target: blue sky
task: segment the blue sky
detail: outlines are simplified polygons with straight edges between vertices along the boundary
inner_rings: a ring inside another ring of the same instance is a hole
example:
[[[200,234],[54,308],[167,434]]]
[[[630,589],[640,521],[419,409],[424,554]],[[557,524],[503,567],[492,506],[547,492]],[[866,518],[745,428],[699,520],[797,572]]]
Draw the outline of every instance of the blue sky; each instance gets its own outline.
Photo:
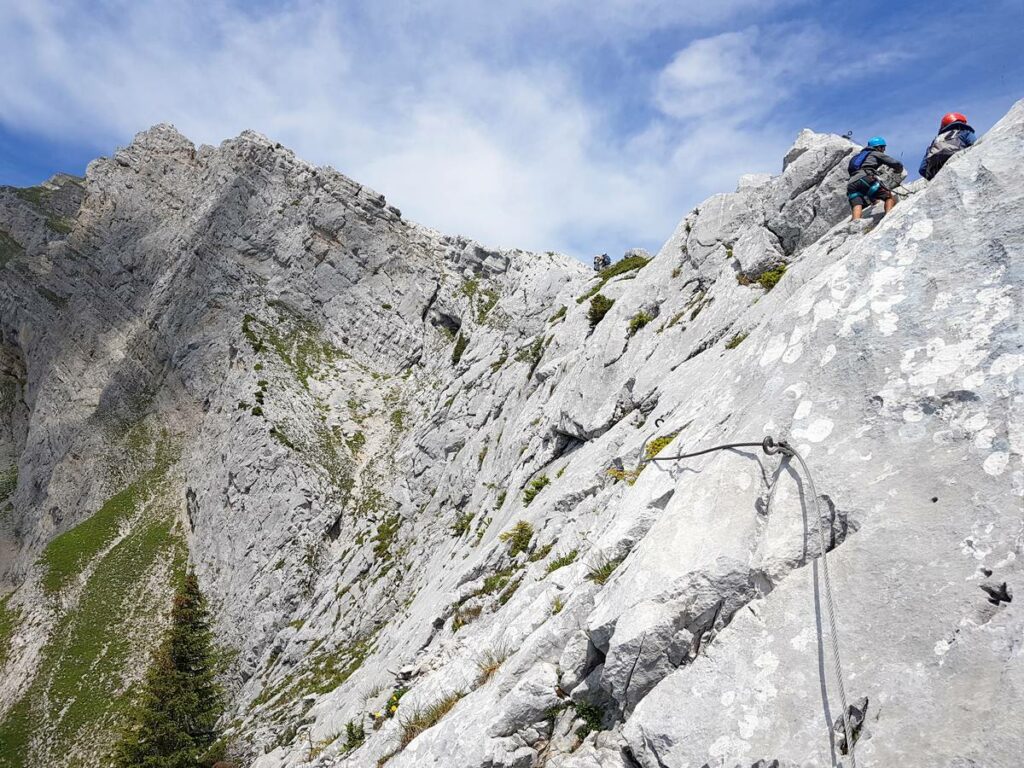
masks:
[[[778,172],[784,152],[801,128],[888,138],[890,151],[915,167],[943,112],[960,110],[983,132],[1024,94],[1024,0],[845,2],[797,0],[586,0],[323,2],[186,2],[0,0],[0,184],[31,185],[59,170],[82,174],[89,159],[106,154],[155,122],[170,122],[197,143],[216,144],[249,127],[289,146],[307,160],[334,167],[383,193],[410,218],[448,233],[468,234],[490,245],[564,251],[585,259],[597,251],[618,254],[634,245],[656,250],[686,211],[712,193],[731,190],[742,172]]]

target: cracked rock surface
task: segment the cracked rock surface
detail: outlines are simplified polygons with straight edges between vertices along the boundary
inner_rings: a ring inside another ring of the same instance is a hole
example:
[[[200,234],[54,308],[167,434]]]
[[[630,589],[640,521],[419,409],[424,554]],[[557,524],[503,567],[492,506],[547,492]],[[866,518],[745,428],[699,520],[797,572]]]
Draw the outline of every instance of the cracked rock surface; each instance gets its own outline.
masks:
[[[169,126],[154,127],[77,179],[61,175],[32,190],[0,189],[0,718],[0,765],[102,765],[124,701],[166,619],[169,575],[189,557],[214,610],[218,638],[234,650],[224,728],[239,766],[375,768],[701,768],[849,765],[835,722],[842,710],[833,674],[818,530],[826,538],[847,694],[860,715],[855,746],[858,766],[1015,766],[1024,748],[1019,722],[1024,693],[1020,603],[1024,478],[1024,337],[1020,325],[1024,271],[1024,101],[928,184],[916,183],[889,217],[846,222],[845,164],[856,148],[842,137],[801,132],[777,176],[750,176],[689,212],[656,256],[630,252],[632,269],[598,275],[562,254],[496,250],[411,223],[381,195],[249,131],[216,147],[196,147]],[[638,467],[646,439],[667,455],[771,436],[789,441],[809,463],[819,498],[791,458],[749,447]],[[595,293],[613,302],[600,319],[589,310]]]

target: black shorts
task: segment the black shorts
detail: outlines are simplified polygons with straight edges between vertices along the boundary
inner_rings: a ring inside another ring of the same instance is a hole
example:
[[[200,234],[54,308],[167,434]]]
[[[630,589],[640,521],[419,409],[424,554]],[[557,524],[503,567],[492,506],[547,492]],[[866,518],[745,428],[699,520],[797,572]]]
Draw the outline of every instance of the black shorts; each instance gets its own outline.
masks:
[[[850,181],[847,187],[848,198],[851,206],[869,206],[878,200],[889,200],[892,196],[891,191],[887,188],[876,178],[863,176]]]

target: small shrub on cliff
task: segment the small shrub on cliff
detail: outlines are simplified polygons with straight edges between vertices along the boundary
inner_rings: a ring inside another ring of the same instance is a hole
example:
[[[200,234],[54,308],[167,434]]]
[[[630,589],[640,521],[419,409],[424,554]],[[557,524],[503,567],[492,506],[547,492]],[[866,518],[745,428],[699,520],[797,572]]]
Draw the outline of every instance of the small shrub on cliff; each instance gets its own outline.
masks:
[[[785,274],[787,267],[784,263],[761,272],[752,276],[741,273],[737,276],[737,282],[741,285],[748,286],[756,283],[762,287],[766,292],[771,290],[775,287]]]
[[[470,340],[468,335],[460,333],[456,340],[452,355],[452,365],[459,364],[464,352],[468,345]]]
[[[624,481],[629,485],[633,485],[638,478],[642,468],[636,469],[620,469],[615,467],[611,467],[606,470],[606,473],[617,481]]]
[[[357,723],[351,719],[346,725],[346,739],[343,748],[346,752],[351,751],[359,747],[365,740],[365,729],[362,722]]]
[[[640,309],[635,315],[630,318],[628,325],[628,335],[631,336],[635,335],[640,329],[647,325],[650,321],[654,319],[652,315]]]
[[[614,304],[613,300],[609,299],[602,294],[599,293],[591,299],[588,311],[588,320],[591,328],[595,327],[604,317]]]
[[[534,533],[534,527],[528,522],[524,521],[520,521],[510,529],[500,534],[499,539],[508,544],[508,553],[510,557],[514,557],[521,552],[525,551],[529,546]]]
[[[594,704],[586,702],[577,702],[573,704],[577,715],[584,723],[576,730],[576,735],[581,741],[592,732],[598,731],[602,730],[602,726],[604,714],[601,708]]]
[[[477,619],[480,615],[482,611],[482,606],[475,606],[467,608],[459,608],[454,612],[452,624],[451,628],[453,633],[457,632],[463,627]]]

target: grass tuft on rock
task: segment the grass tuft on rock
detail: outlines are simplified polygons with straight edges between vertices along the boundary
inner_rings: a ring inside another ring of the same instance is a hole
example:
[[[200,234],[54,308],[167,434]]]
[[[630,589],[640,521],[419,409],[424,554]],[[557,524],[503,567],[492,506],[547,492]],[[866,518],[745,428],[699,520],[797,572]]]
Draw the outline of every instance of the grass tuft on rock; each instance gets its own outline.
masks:
[[[454,706],[466,695],[461,690],[443,696],[440,700],[421,708],[416,706],[408,716],[400,718],[400,722],[402,729],[400,737],[400,748],[404,749],[419,735],[435,725],[454,708]]]
[[[518,569],[511,567],[496,572],[487,576],[484,580],[482,586],[477,590],[476,595],[486,595],[491,594],[506,587]]]
[[[533,480],[524,491],[523,498],[523,505],[528,507],[536,497],[550,482],[549,478],[545,475],[541,475]]]
[[[568,552],[553,559],[548,565],[546,570],[549,574],[561,568],[565,567],[574,563],[579,554],[579,550],[575,548]]]
[[[477,667],[480,673],[477,683],[478,686],[487,683],[500,668],[503,663],[512,655],[512,649],[505,645],[500,645],[496,647],[486,650],[476,662]]]
[[[599,585],[604,585],[608,580],[616,569],[623,561],[625,557],[611,558],[601,556],[595,562],[588,573],[586,578]]]
[[[734,349],[740,345],[745,340],[749,334],[746,332],[742,332],[736,334],[727,341],[724,347],[729,350]]]

